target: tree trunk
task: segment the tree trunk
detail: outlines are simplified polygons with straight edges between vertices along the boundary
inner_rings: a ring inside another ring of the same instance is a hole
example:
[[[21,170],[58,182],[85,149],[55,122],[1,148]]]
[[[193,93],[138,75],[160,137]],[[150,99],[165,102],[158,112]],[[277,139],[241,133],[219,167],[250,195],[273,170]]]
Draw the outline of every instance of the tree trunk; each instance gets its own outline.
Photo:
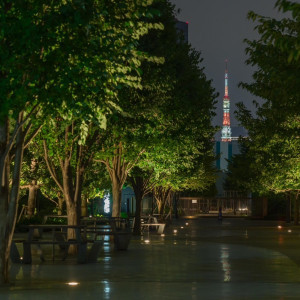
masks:
[[[135,235],[141,235],[141,220],[142,206],[142,202],[143,198],[141,194],[135,194],[136,202],[135,220],[134,224],[133,233]]]
[[[82,146],[78,145],[76,146],[77,152],[73,153],[75,146],[72,140],[72,148],[71,146],[66,149],[63,158],[58,156],[59,164],[60,169],[62,177],[62,183],[56,174],[53,162],[51,162],[48,154],[48,150],[47,146],[46,141],[43,141],[44,153],[44,157],[49,171],[52,177],[59,188],[63,194],[66,204],[68,220],[68,225],[76,226],[80,224],[81,208],[81,199],[83,180],[83,176],[85,168],[83,166],[83,150]],[[72,133],[74,128],[74,124],[66,127],[65,132],[65,140],[66,146],[70,141],[70,133]],[[76,239],[76,234],[74,229],[68,229],[68,239]],[[73,247],[76,245],[71,245],[69,248],[69,253],[73,254],[77,253],[77,247]]]
[[[59,196],[58,197],[58,210],[57,214],[60,215],[62,215],[63,209],[63,205],[64,201],[65,201],[63,197]]]
[[[76,226],[79,225],[78,210],[76,204],[72,201],[66,201],[67,203],[67,211],[68,221],[68,225],[72,226]],[[75,231],[72,229],[71,228],[68,232],[68,239],[76,239]]]
[[[112,185],[113,202],[112,213],[112,217],[120,217],[121,211],[121,196],[122,188],[126,180],[128,173],[131,168],[129,167],[130,163],[126,162],[123,157],[123,152],[122,154],[123,148],[121,141],[119,144],[115,146],[114,155],[111,160],[109,159],[102,161],[105,165],[110,177]]]
[[[161,202],[162,205],[160,206],[159,215],[160,215],[162,219],[164,219],[165,211],[166,202],[164,200],[162,201]]]
[[[87,203],[87,199],[82,199],[81,202],[81,217],[87,217],[88,213]]]
[[[137,167],[136,166],[133,170],[132,174],[128,177],[128,180],[132,187],[134,191],[136,202],[135,218],[133,232],[134,235],[141,235],[141,223],[142,205],[142,201],[144,197],[148,194],[149,194],[153,187],[153,185],[151,182],[151,177],[152,173],[143,172],[142,170]]]
[[[69,165],[66,159],[65,164],[63,171],[63,184],[65,201],[66,201],[68,221],[68,225],[76,226],[80,224],[81,204],[80,198],[81,192],[81,184],[73,185],[71,166]],[[76,234],[74,229],[69,229],[67,234],[68,239],[76,239]],[[77,254],[77,248],[74,244],[69,247],[69,254]],[[74,189],[76,190],[74,193]],[[76,175],[80,176],[79,174]]]
[[[113,182],[112,180],[112,186],[113,202],[112,213],[112,217],[120,217],[121,211],[121,196],[122,186],[124,185],[120,185],[115,179]]]
[[[16,137],[14,161],[12,178],[11,179],[11,189],[10,186],[10,159],[9,155],[5,158],[4,156],[8,149],[7,148],[9,137],[9,123],[8,120],[4,125],[0,125],[0,203],[0,283],[9,283],[9,264],[11,243],[13,237],[17,214],[17,209],[19,193],[21,168],[23,158],[24,144],[24,134],[22,128],[19,131]],[[18,123],[22,122],[23,114],[20,113]]]
[[[158,210],[158,214],[159,214],[161,219],[165,219],[165,209],[168,203],[169,198],[171,190],[170,188],[157,187],[153,190]],[[171,207],[170,208],[171,210]]]
[[[27,207],[28,205],[27,213],[29,217],[32,217],[34,214],[36,206],[37,191],[38,191],[37,181],[35,180],[33,180],[29,188],[28,203]]]

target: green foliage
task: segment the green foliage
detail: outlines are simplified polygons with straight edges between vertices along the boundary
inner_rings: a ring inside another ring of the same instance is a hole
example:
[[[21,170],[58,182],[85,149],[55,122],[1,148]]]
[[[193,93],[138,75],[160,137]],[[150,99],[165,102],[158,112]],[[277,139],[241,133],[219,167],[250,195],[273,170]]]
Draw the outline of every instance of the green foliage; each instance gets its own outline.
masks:
[[[256,102],[256,118],[247,110],[243,104],[239,104],[238,118],[249,133],[249,138],[245,143],[248,149],[247,155],[251,172],[256,175],[252,187],[263,192],[270,190],[277,192],[300,191],[300,142],[299,138],[300,130],[300,108],[299,104],[300,94],[300,75],[299,42],[300,20],[299,9],[300,5],[296,2],[281,0],[276,3],[277,8],[285,12],[289,12],[291,17],[279,20],[263,17],[251,12],[248,17],[258,21],[257,29],[260,34],[260,39],[256,41],[246,41],[248,45],[246,50],[249,55],[247,64],[256,66],[257,70],[253,74],[254,82],[240,84],[254,95],[264,99],[264,103],[260,105]]]
[[[168,1],[157,1],[151,7],[161,12],[154,17],[154,23],[163,24],[164,30],[160,31],[150,31],[148,35],[143,37],[140,42],[140,48],[142,52],[147,52],[151,56],[164,58],[164,64],[156,60],[144,60],[140,67],[143,90],[129,88],[123,89],[119,96],[121,110],[117,111],[108,118],[108,130],[102,134],[102,150],[97,153],[98,160],[105,160],[110,159],[112,169],[112,160],[116,154],[117,147],[122,146],[122,160],[124,164],[132,165],[136,164],[145,171],[149,170],[153,181],[159,182],[162,186],[171,187],[175,190],[182,189],[203,189],[214,181],[212,140],[215,129],[210,125],[213,114],[215,93],[205,76],[203,70],[198,67],[201,62],[200,54],[180,39],[180,33],[176,30],[174,8]]]
[[[156,55],[165,57],[165,63],[161,66],[143,65],[143,81],[146,87],[142,92],[133,95],[144,104],[144,114],[148,113],[152,120],[145,132],[151,132],[150,145],[143,154],[139,166],[144,169],[150,170],[158,184],[164,187],[172,187],[173,190],[192,189],[202,190],[214,181],[212,141],[215,130],[211,125],[216,94],[211,86],[211,82],[206,79],[203,69],[199,67],[202,60],[199,53],[193,49],[180,38],[181,33],[174,28],[176,20],[173,6],[167,1],[159,1],[154,7],[160,10],[161,14],[156,19],[164,25],[164,31],[150,34],[142,40],[142,45],[147,51]],[[143,103],[147,102],[152,106],[148,107]]]
[[[119,93],[126,87],[141,89],[141,80],[140,65],[143,60],[150,61],[162,62],[162,58],[151,56],[137,48],[139,39],[151,30],[163,29],[162,24],[150,22],[156,12],[149,10],[148,6],[151,1],[104,1],[91,1],[59,1],[45,6],[43,11],[36,16],[41,18],[41,22],[46,19],[47,35],[42,37],[43,41],[52,43],[43,48],[41,58],[44,63],[50,64],[49,69],[45,77],[46,81],[45,85],[48,107],[42,107],[43,116],[51,115],[46,119],[36,144],[40,150],[39,156],[44,156],[43,143],[45,143],[52,171],[52,178],[56,177],[55,186],[51,190],[54,180],[46,176],[43,180],[42,189],[52,198],[59,194],[64,192],[62,187],[63,177],[63,162],[70,161],[71,166],[68,174],[74,190],[78,184],[76,175],[85,173],[82,184],[84,198],[95,197],[100,184],[106,185],[102,172],[91,168],[94,155],[99,147],[100,141],[105,134],[110,116],[117,113],[123,114],[119,101]],[[54,102],[61,105],[54,106]]]
[[[53,225],[58,224],[67,225],[67,220],[68,222],[67,218],[63,218],[58,216],[59,217],[54,217],[48,218],[45,224],[55,224]]]

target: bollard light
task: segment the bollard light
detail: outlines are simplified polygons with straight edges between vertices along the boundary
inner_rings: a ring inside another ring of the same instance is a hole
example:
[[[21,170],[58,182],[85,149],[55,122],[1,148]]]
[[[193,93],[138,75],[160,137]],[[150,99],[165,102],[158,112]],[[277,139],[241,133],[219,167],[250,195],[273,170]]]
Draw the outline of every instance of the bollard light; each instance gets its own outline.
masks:
[[[177,230],[176,229],[172,232],[177,233]]]
[[[144,241],[147,245],[148,244],[150,243],[150,239],[149,241],[148,239]]]

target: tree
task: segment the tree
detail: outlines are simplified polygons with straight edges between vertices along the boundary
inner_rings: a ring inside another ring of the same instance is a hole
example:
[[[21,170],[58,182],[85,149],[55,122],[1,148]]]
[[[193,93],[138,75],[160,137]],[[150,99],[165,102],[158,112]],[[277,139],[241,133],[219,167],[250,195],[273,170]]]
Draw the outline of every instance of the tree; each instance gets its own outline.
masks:
[[[173,6],[167,1],[161,1],[154,7],[161,12],[156,18],[164,25],[164,30],[144,37],[141,43],[145,50],[165,58],[164,64],[159,66],[147,65],[142,66],[143,73],[142,82],[148,88],[135,94],[130,94],[131,98],[138,99],[134,102],[150,103],[151,107],[144,105],[156,119],[152,118],[152,122],[156,125],[146,129],[151,132],[151,138],[147,140],[152,144],[147,148],[141,156],[138,165],[144,172],[141,179],[141,173],[130,172],[130,181],[136,192],[136,184],[131,180],[136,177],[139,183],[138,196],[143,193],[145,181],[156,185],[154,192],[160,212],[164,218],[164,209],[174,191],[185,189],[203,189],[214,180],[212,164],[213,154],[211,141],[215,130],[211,125],[215,95],[210,83],[206,78],[203,71],[199,66],[201,62],[200,53],[193,49],[181,39],[181,33],[175,29],[176,20]],[[136,221],[140,219],[136,216]]]
[[[45,84],[44,75],[48,66],[41,58],[43,49],[43,43],[40,37],[48,35],[41,21],[42,4],[35,1],[0,1],[0,22],[1,26],[0,43],[0,75],[1,79],[0,84],[1,91],[0,108],[0,229],[0,283],[9,281],[9,256],[11,243],[15,225],[20,183],[21,168],[24,149],[38,132],[40,125],[36,122],[40,106],[46,100],[41,95],[39,88]],[[50,43],[46,44],[50,47],[54,45]]]
[[[139,71],[140,59],[152,59],[136,48],[137,42],[140,37],[147,33],[149,28],[159,28],[160,24],[154,24],[145,21],[148,3],[147,1],[128,1],[121,4],[103,1],[95,4],[95,11],[86,41],[78,32],[73,33],[72,43],[80,46],[80,52],[67,52],[67,57],[62,57],[62,61],[67,60],[68,64],[58,66],[61,72],[58,76],[58,82],[63,84],[67,82],[67,93],[63,96],[67,104],[59,109],[55,121],[51,120],[43,129],[44,140],[43,144],[46,162],[51,175],[63,193],[66,200],[68,216],[68,224],[73,225],[79,223],[81,196],[85,170],[93,160],[97,144],[99,148],[100,139],[104,136],[108,119],[113,112],[121,110],[118,101],[119,94],[123,87],[141,88]],[[69,83],[69,64],[76,70],[76,76]],[[55,170],[55,166],[60,169],[62,181],[60,182]]]
[[[164,24],[164,30],[157,32],[151,32],[141,40],[140,45],[142,51],[148,52],[152,56],[164,58],[164,63],[156,65],[145,61],[141,64],[143,90],[127,89],[120,95],[120,104],[123,114],[112,115],[108,122],[111,131],[106,131],[107,136],[103,140],[103,152],[97,153],[97,159],[106,165],[112,181],[114,202],[113,216],[120,216],[120,193],[127,176],[132,168],[136,165],[146,170],[153,170],[156,161],[156,178],[162,179],[161,173],[169,174],[171,169],[175,169],[178,176],[178,168],[185,166],[194,167],[193,163],[202,155],[208,154],[213,144],[208,142],[214,131],[210,123],[212,114],[214,94],[211,87],[202,70],[197,66],[200,62],[200,54],[194,50],[180,39],[180,34],[176,31],[174,9],[168,1],[155,2],[152,7],[161,12],[154,17],[155,22]],[[164,161],[169,162],[159,165],[158,161]]]
[[[275,3],[278,10],[291,13],[291,17],[287,17],[280,20],[259,16],[253,12],[249,12],[249,18],[258,21],[256,29],[260,35],[260,39],[253,41],[246,40],[249,57],[246,63],[258,67],[253,76],[254,81],[250,83],[241,83],[241,86],[249,91],[254,95],[263,99],[263,104],[256,103],[256,117],[240,102],[237,115],[242,124],[249,131],[249,138],[246,142],[249,150],[248,155],[259,169],[256,173],[260,191],[270,190],[278,193],[282,192],[294,195],[295,203],[295,212],[294,221],[298,224],[298,197],[300,189],[300,141],[299,137],[300,129],[300,108],[299,104],[300,94],[299,34],[300,28],[300,4],[291,1],[280,0]]]
[[[1,183],[0,198],[0,232],[1,282],[8,282],[8,266],[10,247],[15,224],[19,190],[21,168],[24,148],[37,133],[41,127],[33,117],[43,113],[43,120],[53,116],[65,120],[70,116],[77,121],[81,119],[80,145],[84,143],[90,120],[105,127],[105,116],[111,109],[116,107],[116,92],[124,84],[140,87],[139,76],[133,76],[138,72],[139,60],[143,53],[136,51],[137,40],[154,24],[142,22],[147,12],[148,1],[140,0],[127,1],[123,3],[101,0],[57,1],[53,2],[43,1],[18,1],[0,1],[1,47],[1,64],[0,139],[0,179]],[[70,119],[65,133],[69,134],[72,123]],[[95,99],[101,99],[101,105],[95,105]],[[12,166],[14,172],[9,172]]]
[[[136,203],[135,218],[134,226],[133,230],[133,234],[138,235],[142,234],[141,233],[141,221],[142,205],[142,201],[146,195],[147,195],[152,192],[153,189],[156,182],[155,183],[154,176],[154,172],[149,170],[147,171],[143,170],[137,166],[136,166],[131,170],[130,174],[127,179],[129,183],[133,189],[135,196]]]

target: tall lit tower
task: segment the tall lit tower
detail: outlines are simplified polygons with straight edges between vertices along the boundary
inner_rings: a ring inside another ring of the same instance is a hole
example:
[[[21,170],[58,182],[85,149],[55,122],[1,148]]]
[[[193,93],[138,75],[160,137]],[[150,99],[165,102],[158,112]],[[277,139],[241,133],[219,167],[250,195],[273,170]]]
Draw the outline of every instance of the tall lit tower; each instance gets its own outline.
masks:
[[[231,136],[230,117],[230,99],[228,93],[228,73],[227,64],[228,60],[225,60],[226,65],[225,70],[225,94],[223,98],[223,123],[221,140],[224,142],[231,142]]]

